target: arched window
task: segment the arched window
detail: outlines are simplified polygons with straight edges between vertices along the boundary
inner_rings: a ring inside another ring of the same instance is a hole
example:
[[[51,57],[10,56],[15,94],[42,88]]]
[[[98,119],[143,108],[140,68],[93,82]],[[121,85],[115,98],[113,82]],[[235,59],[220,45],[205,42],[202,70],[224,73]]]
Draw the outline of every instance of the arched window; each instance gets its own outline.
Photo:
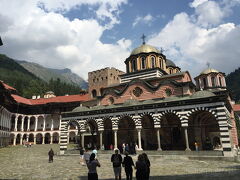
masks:
[[[219,77],[219,86],[222,87],[222,84],[221,77]]]
[[[207,86],[206,78],[203,78],[203,81],[204,87],[208,87]]]
[[[92,96],[93,98],[97,96],[97,92],[94,88],[94,90],[92,90]]]
[[[212,87],[215,87],[216,85],[215,81],[215,77],[211,77]]]
[[[163,68],[163,64],[162,59],[159,59],[160,64],[160,68]]]
[[[153,69],[155,66],[155,57],[153,55],[151,58],[151,63]]]
[[[137,70],[136,59],[133,59],[132,62],[132,72],[135,72]]]
[[[145,57],[141,57],[141,68],[144,69],[146,68],[146,58]]]
[[[173,69],[171,67],[169,70],[170,75],[171,74],[173,74]]]

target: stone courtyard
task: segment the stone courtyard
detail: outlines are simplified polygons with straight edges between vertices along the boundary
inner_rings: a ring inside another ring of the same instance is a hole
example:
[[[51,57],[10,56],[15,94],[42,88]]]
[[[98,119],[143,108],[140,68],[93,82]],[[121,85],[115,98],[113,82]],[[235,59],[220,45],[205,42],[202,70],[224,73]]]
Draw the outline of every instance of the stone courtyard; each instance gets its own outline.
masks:
[[[59,145],[35,145],[30,148],[20,146],[10,147],[0,149],[0,179],[82,179],[87,179],[87,170],[86,166],[81,166],[79,163],[79,155],[63,156],[54,156],[54,163],[48,163],[48,150],[52,147],[55,153],[59,154]],[[191,160],[184,156],[155,156],[150,156],[151,165],[151,180],[155,180],[159,179],[163,180],[192,179],[232,179],[239,179],[240,175],[240,163],[221,161],[197,160]],[[113,173],[110,158],[111,154],[99,154],[98,158],[101,164],[101,168],[98,168],[99,179],[113,179]],[[134,161],[136,161],[137,156],[133,156]],[[123,172],[123,179],[125,179],[125,173]],[[135,170],[134,172],[134,179],[135,177]]]

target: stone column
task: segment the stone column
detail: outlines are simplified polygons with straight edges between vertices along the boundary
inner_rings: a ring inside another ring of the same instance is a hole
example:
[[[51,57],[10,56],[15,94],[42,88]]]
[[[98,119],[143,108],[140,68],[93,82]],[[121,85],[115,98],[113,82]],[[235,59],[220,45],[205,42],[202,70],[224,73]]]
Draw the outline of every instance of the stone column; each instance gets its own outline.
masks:
[[[27,131],[30,131],[30,118],[28,116],[28,118]]]
[[[23,136],[24,135],[20,134],[20,145],[24,144],[23,143]]]
[[[42,138],[42,144],[45,144],[45,135],[43,135]]]
[[[53,123],[53,119],[52,118],[51,125],[51,131],[55,130],[54,129]]]
[[[81,134],[81,140],[82,146],[84,149],[84,133]]]
[[[34,131],[37,131],[38,123],[38,117],[35,117],[35,127]]]
[[[118,146],[117,141],[117,130],[113,130],[114,132],[114,148],[117,148],[117,144]]]
[[[50,144],[53,144],[53,135],[51,135],[50,140]]]
[[[71,134],[67,133],[67,144],[69,144],[69,135]]]
[[[36,144],[36,135],[34,133],[34,144]]]
[[[99,131],[100,141],[100,150],[102,148],[103,142],[102,135],[103,137],[103,131]]]
[[[139,128],[137,129],[138,135],[138,148],[139,146],[138,150],[144,150],[142,149],[141,140],[141,128]]]
[[[22,116],[21,131],[25,130],[24,129],[24,122],[25,116]]]
[[[27,133],[26,137],[26,141],[29,142],[29,135]]]
[[[44,115],[43,122],[43,127],[42,131],[45,131],[46,121],[46,119]]]
[[[16,143],[16,135],[14,135],[13,144],[15,147]]]
[[[15,124],[14,131],[17,131],[17,125],[18,119],[18,115],[16,115],[15,120]]]
[[[160,132],[160,129],[158,129],[160,128],[156,129],[157,134],[158,148],[157,150],[160,151],[162,150],[161,147]]]
[[[189,147],[188,133],[187,128],[188,127],[184,127],[185,139],[186,147],[186,151],[191,151]]]

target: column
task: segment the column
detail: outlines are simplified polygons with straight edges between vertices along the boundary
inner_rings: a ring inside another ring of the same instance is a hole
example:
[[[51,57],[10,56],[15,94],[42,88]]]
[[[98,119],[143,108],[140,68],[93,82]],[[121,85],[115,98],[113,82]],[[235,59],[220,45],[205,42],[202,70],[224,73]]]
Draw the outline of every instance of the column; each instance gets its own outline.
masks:
[[[24,125],[24,120],[25,116],[22,116],[21,131],[25,130],[24,129],[23,127]]]
[[[43,120],[43,129],[41,130],[45,131],[46,119],[44,115]]]
[[[34,144],[36,144],[36,135],[34,133]]]
[[[114,132],[114,148],[117,148],[117,130],[113,130]]]
[[[35,127],[34,131],[37,131],[38,121],[38,117],[36,115],[35,120]]]
[[[84,133],[81,134],[81,140],[82,146],[84,149]]]
[[[102,139],[103,133],[103,131],[99,131],[100,139],[100,150],[102,147],[103,143]]]
[[[52,132],[54,128],[53,124],[53,120],[52,118],[51,125],[51,130]]]
[[[139,128],[137,129],[138,135],[138,142],[139,150],[144,150],[142,149],[141,140],[141,129]]]
[[[156,129],[157,134],[158,148],[157,150],[160,151],[162,150],[161,147],[160,134],[160,129]]]
[[[17,131],[17,125],[18,119],[18,115],[16,115],[15,120],[15,124],[14,131]]]
[[[45,133],[42,137],[42,144],[45,144]]]
[[[29,135],[27,133],[26,137],[26,141],[29,142]]]
[[[188,127],[184,127],[185,139],[186,147],[186,151],[191,151],[189,147],[188,133],[187,128]]]
[[[53,135],[51,135],[50,140],[50,144],[53,144]]]
[[[20,134],[20,145],[24,144],[23,143],[23,136],[24,135]]]
[[[30,131],[30,117],[28,115],[28,122],[27,127],[27,131]]]
[[[16,143],[16,135],[14,135],[13,144],[15,147]]]
[[[69,144],[69,133],[67,133],[67,144]]]

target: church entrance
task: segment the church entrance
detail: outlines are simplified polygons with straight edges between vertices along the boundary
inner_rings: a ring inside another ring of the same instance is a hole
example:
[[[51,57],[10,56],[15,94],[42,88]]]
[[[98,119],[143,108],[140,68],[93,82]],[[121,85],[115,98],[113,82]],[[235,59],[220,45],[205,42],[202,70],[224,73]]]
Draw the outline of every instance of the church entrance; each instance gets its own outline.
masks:
[[[176,115],[172,113],[167,113],[169,114],[164,115],[161,120],[161,133],[160,131],[161,137],[161,146],[163,150],[185,150],[186,146],[185,148],[184,132],[182,127],[181,126],[181,122],[179,118]]]
[[[222,147],[220,139],[220,131],[218,123],[216,119],[210,112],[206,111],[198,111],[194,113],[189,117],[189,125],[188,129],[190,149],[195,150],[195,145],[194,147],[195,140],[198,144],[200,150],[208,150],[221,149]]]
[[[141,120],[142,124],[142,139],[141,141],[142,145],[142,149],[145,150],[157,150],[158,146],[157,142],[157,138],[156,133],[154,127],[154,122],[151,116],[149,115],[144,115]]]
[[[125,116],[119,120],[118,131],[118,147],[121,151],[122,149],[122,144],[124,143],[129,145],[129,148],[135,148],[135,145],[137,141],[137,132],[135,128],[135,124],[133,120],[129,116]]]
[[[113,147],[114,143],[113,134],[112,128],[112,124],[111,119],[107,118],[109,119],[105,119],[104,122],[104,129],[103,138],[103,142],[105,150],[110,150],[110,146],[112,145]]]
[[[85,129],[86,127],[86,132],[84,136],[84,143],[85,147],[89,148],[90,149],[94,149],[94,147],[98,147],[99,149],[99,138],[98,140],[99,135],[98,131],[98,127],[95,121],[91,119],[87,121],[85,127],[86,125]]]

